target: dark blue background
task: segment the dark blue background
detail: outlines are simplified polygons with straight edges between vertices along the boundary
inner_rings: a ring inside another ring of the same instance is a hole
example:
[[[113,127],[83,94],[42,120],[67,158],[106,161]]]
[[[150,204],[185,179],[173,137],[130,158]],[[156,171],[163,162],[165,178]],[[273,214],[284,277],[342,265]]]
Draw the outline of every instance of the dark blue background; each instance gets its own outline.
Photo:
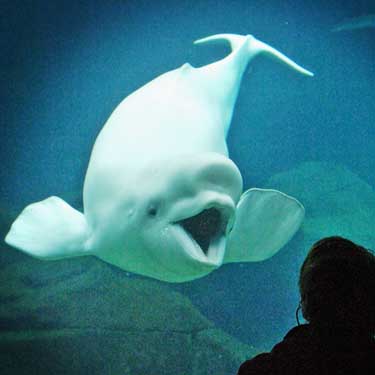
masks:
[[[261,186],[271,175],[310,160],[335,161],[345,165],[369,183],[375,186],[375,98],[375,29],[331,33],[330,29],[345,18],[375,12],[375,1],[195,1],[3,1],[0,5],[0,123],[1,137],[0,208],[19,210],[29,203],[54,195],[81,190],[92,145],[98,132],[117,104],[127,95],[159,74],[177,67],[187,61],[196,66],[217,60],[228,52],[221,46],[193,46],[193,40],[213,34],[227,32],[242,34],[250,33],[270,44],[315,73],[314,79],[301,76],[275,61],[260,57],[254,61],[244,78],[233,121],[229,142],[231,156],[241,169],[247,187]],[[204,279],[175,287],[189,295],[208,317],[232,334],[246,341],[268,346],[292,325],[297,301],[296,278],[304,250],[296,257],[292,242],[287,249],[270,261],[259,264],[227,266]]]

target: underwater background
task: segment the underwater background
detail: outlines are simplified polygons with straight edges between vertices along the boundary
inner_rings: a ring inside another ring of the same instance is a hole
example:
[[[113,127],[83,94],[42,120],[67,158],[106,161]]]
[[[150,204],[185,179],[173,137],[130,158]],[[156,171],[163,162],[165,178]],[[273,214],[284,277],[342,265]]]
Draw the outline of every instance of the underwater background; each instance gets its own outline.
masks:
[[[332,32],[335,25],[349,18],[375,13],[375,1],[210,1],[44,1],[2,1],[0,5],[0,79],[1,111],[0,229],[3,238],[17,214],[28,204],[56,194],[78,209],[82,207],[82,186],[93,142],[108,117],[123,98],[158,75],[188,62],[197,67],[217,60],[229,53],[225,46],[193,46],[194,40],[217,33],[251,34],[274,47],[316,75],[312,78],[305,77],[264,56],[257,57],[250,65],[243,78],[228,140],[229,153],[243,175],[245,187],[268,187],[278,189],[299,199],[306,207],[306,218],[302,228],[278,254],[264,262],[225,265],[204,278],[181,284],[167,284],[127,273],[90,258],[79,258],[58,262],[41,262],[26,256],[1,242],[0,265],[0,373],[22,373],[33,368],[46,373],[149,374],[182,374],[235,373],[242,360],[262,350],[269,350],[296,324],[295,313],[299,300],[297,284],[299,268],[310,245],[322,236],[336,234],[346,236],[369,248],[375,248],[375,27]],[[130,321],[128,309],[134,306]]]

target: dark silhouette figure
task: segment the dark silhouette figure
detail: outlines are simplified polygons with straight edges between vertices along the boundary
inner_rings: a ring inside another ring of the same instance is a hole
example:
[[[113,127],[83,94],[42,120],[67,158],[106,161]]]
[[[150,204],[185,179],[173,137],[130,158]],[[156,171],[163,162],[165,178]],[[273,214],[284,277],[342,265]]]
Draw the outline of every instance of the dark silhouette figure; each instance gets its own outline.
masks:
[[[299,284],[301,299],[300,307],[308,324],[299,325],[288,332],[283,341],[277,344],[270,353],[263,353],[243,363],[238,371],[238,375],[266,374],[275,375],[281,374],[294,375],[354,375],[375,375],[375,256],[368,250],[346,239],[339,237],[329,237],[316,242],[310,250],[300,270]]]

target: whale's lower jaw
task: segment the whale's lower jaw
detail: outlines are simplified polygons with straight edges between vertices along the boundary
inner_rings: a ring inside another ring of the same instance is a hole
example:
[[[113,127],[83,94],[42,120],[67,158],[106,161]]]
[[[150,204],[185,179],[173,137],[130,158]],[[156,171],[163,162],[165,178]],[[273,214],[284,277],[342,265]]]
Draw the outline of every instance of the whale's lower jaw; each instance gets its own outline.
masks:
[[[231,216],[228,211],[221,208],[211,207],[191,217],[178,221],[174,225],[178,238],[186,252],[193,258],[202,263],[216,267],[221,264],[224,254],[226,242],[226,233],[229,229],[229,220]]]

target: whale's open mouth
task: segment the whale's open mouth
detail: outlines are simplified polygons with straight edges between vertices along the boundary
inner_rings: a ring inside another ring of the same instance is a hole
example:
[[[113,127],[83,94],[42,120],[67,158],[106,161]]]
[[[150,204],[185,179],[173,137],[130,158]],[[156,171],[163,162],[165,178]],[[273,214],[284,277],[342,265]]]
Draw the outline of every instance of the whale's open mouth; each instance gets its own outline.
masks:
[[[216,258],[220,249],[224,250],[223,246],[225,246],[225,235],[227,228],[230,215],[222,210],[214,207],[210,207],[191,217],[178,221],[175,223],[182,227],[184,231],[189,237],[191,241],[200,248],[204,255],[208,257]]]

